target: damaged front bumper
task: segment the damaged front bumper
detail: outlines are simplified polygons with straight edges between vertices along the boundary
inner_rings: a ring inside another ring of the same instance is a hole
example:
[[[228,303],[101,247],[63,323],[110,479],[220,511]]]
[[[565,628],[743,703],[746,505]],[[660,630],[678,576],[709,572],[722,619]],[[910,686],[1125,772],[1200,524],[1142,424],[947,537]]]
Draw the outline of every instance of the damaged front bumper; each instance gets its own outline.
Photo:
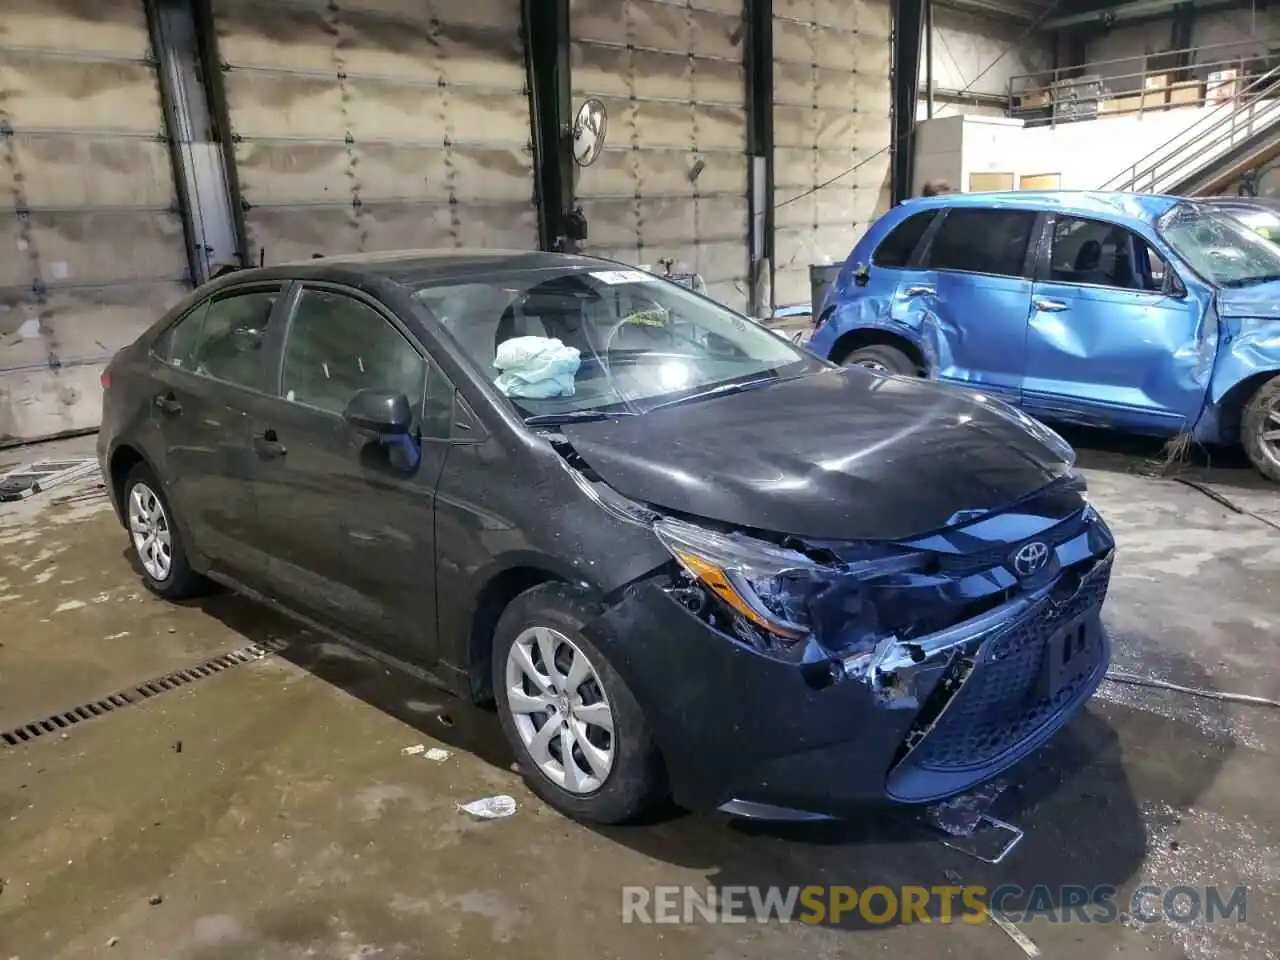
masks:
[[[927,803],[970,789],[1022,760],[1059,730],[1093,693],[1106,671],[1110,650],[1099,617],[1111,575],[1111,549],[1103,554],[1078,560],[1046,584],[961,623],[906,642],[891,639],[860,655],[794,664],[761,654],[715,630],[676,601],[657,578],[639,583],[585,632],[620,671],[645,711],[664,756],[676,801],[695,809],[766,810],[839,814],[870,802]]]

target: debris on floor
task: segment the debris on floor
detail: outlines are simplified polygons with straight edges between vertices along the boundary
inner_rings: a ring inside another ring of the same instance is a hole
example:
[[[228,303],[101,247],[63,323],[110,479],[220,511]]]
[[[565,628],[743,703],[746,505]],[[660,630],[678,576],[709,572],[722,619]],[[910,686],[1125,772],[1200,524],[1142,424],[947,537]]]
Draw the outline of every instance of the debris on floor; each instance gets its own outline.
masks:
[[[425,744],[417,744],[405,747],[401,751],[402,756],[415,756],[423,754],[426,750]]]
[[[1020,947],[1026,956],[1032,958],[1041,956],[1041,952],[1035,943],[1009,920],[997,911],[991,910],[988,914],[993,923],[1009,936],[1011,940]]]
[[[85,479],[100,470],[97,460],[93,458],[68,460],[47,460],[28,463],[0,474],[0,502],[20,500],[74,480]]]
[[[497,819],[512,816],[516,811],[516,801],[508,795],[497,795],[479,800],[466,804],[459,804],[457,809],[482,819]]]
[[[1007,786],[1003,781],[996,781],[984,785],[970,793],[955,797],[926,809],[926,817],[931,824],[951,836],[968,837],[972,835],[984,816]]]
[[[448,759],[451,755],[450,751],[439,748],[431,748],[425,752],[425,759],[437,762],[442,762]]]

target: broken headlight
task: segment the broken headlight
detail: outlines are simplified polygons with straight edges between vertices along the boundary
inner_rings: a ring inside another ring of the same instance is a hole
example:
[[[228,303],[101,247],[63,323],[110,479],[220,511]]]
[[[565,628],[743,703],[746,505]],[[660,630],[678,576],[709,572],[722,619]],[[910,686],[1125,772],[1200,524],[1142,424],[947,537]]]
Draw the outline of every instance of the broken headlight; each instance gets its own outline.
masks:
[[[733,633],[746,640],[752,632],[768,647],[785,652],[802,646],[799,642],[820,631],[827,646],[834,649],[845,646],[857,635],[876,633],[875,610],[862,588],[865,580],[918,566],[919,558],[894,549],[869,551],[850,562],[833,558],[825,563],[806,554],[738,533],[722,533],[679,520],[661,518],[654,523],[655,533],[694,582],[714,596],[733,617]]]

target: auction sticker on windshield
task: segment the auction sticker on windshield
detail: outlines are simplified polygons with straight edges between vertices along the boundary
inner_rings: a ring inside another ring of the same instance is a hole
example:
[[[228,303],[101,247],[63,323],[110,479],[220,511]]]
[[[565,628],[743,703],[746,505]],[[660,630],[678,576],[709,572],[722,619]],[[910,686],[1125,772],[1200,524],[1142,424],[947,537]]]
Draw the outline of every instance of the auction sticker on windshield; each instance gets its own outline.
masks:
[[[654,282],[658,279],[655,275],[636,270],[622,270],[618,271],[610,271],[592,272],[591,277],[610,285],[616,285],[632,283]]]

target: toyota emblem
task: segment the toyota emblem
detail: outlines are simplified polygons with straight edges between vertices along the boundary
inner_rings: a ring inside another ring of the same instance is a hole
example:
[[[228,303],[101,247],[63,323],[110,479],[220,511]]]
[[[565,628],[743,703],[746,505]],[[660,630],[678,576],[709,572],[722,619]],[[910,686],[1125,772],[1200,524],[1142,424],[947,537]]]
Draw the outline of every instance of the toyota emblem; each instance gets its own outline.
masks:
[[[1020,547],[1013,556],[1012,561],[1015,573],[1021,578],[1028,578],[1040,572],[1045,566],[1048,561],[1050,553],[1049,548],[1043,541],[1033,541]]]

